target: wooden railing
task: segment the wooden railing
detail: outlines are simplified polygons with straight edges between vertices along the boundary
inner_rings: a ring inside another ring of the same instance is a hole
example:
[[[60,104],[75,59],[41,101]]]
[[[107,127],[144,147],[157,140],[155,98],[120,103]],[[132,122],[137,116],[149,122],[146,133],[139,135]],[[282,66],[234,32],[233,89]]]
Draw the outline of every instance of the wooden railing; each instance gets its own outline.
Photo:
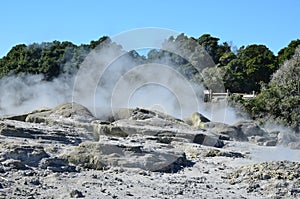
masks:
[[[246,93],[230,93],[228,89],[226,93],[220,93],[214,92],[211,90],[204,90],[204,102],[208,102],[217,101],[223,99],[225,99],[230,96],[234,94],[234,95],[238,95],[242,96],[243,99],[251,99],[255,97],[256,96],[254,91],[253,90],[252,94]]]

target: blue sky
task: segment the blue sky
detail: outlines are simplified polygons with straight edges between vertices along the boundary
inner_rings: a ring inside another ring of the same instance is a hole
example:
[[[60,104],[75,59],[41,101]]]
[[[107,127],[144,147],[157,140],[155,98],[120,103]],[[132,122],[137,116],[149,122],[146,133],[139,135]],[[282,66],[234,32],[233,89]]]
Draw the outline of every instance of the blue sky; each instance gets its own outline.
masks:
[[[300,18],[299,13],[300,1],[296,0],[213,0],[187,0],[183,1],[167,0],[163,0],[139,1],[135,0],[121,1],[111,0],[107,1],[93,0],[53,0],[49,1],[33,0],[2,0],[0,8],[0,22],[1,26],[0,35],[0,57],[4,56],[14,45],[22,43],[29,44],[35,42],[51,41],[55,40],[64,41],[70,41],[76,44],[87,43],[104,35],[112,36],[121,32],[137,28],[150,27],[155,27],[166,28],[185,33],[190,36],[198,37],[205,33],[208,33],[221,39],[221,42],[227,41],[231,42],[238,47],[255,43],[267,45],[275,54],[282,48],[288,45],[291,40],[300,39]]]

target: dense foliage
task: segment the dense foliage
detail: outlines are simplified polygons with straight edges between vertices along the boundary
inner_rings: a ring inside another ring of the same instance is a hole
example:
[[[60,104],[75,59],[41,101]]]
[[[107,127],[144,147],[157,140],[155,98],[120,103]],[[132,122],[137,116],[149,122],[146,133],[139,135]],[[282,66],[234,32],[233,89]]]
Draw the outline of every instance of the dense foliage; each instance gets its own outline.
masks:
[[[35,43],[27,46],[24,44],[17,45],[12,48],[7,55],[0,59],[0,78],[6,75],[10,75],[14,74],[21,75],[25,73],[36,74],[44,74],[46,80],[51,80],[56,77],[61,73],[66,72],[72,72],[80,67],[79,66],[83,61],[89,52],[101,43],[108,39],[108,37],[101,37],[98,41],[93,41],[88,45],[83,45],[77,46],[70,42],[62,42],[56,41],[50,42],[46,42],[39,44]]]
[[[278,52],[278,62],[281,64],[285,63],[283,62],[291,58],[295,53],[296,48],[300,45],[300,40],[298,39],[299,40],[294,40],[290,42],[288,46],[282,49]]]
[[[260,91],[261,87],[261,83],[268,83],[272,74],[278,69],[278,66],[276,58],[272,52],[264,45],[250,45],[245,48],[243,47],[237,52],[236,58],[232,59],[229,63],[222,68],[225,72],[225,85],[230,91],[235,92],[244,92],[248,93],[252,91],[256,91],[256,92]]]
[[[267,120],[264,118],[271,118],[279,123],[291,126],[299,131],[300,119],[300,69],[299,50],[300,40],[291,41],[289,45],[279,51],[277,57],[264,45],[260,45],[254,44],[241,47],[234,51],[232,47],[227,42],[219,43],[220,39],[207,34],[202,35],[198,38],[188,37],[183,34],[181,34],[176,37],[171,37],[164,42],[162,49],[153,49],[149,51],[147,57],[141,56],[134,50],[127,53],[134,60],[136,64],[151,63],[155,62],[158,63],[171,65],[188,78],[197,83],[201,83],[206,87],[215,91],[223,91],[228,88],[230,92],[247,93],[254,91],[258,94],[256,98],[252,100],[244,100],[239,97],[232,98],[237,102],[255,119]],[[75,73],[91,50],[114,44],[109,37],[104,36],[95,41],[91,41],[90,44],[83,44],[78,46],[70,42],[64,42],[54,41],[28,45],[22,44],[14,46],[7,55],[0,59],[0,78],[7,75],[38,74],[44,74],[45,81],[49,81],[63,73]],[[115,44],[117,49],[122,48]]]
[[[297,132],[299,132],[300,122],[300,46],[295,50],[295,54],[289,60],[285,61],[283,65],[274,73],[271,80],[267,86],[263,88],[261,93],[259,93],[257,97],[249,101],[246,101],[241,99],[239,100],[254,119],[260,118],[264,121],[266,118],[271,119],[280,124],[283,124],[292,127]]]
[[[170,37],[163,45],[163,50],[153,50],[149,52],[148,57],[149,61],[167,59],[169,64],[170,63],[177,66],[189,77],[191,76],[198,81],[201,81],[206,87],[215,91],[220,90],[228,89],[232,92],[249,93],[253,91],[259,92],[261,88],[261,84],[269,82],[272,74],[279,68],[277,57],[264,45],[250,45],[246,47],[241,47],[237,52],[233,52],[230,45],[226,42],[220,44],[218,43],[219,39],[208,34],[204,34],[198,38],[188,37],[183,34],[179,34],[176,38]],[[200,77],[196,77],[199,72],[203,75]],[[220,85],[226,86],[221,89]]]

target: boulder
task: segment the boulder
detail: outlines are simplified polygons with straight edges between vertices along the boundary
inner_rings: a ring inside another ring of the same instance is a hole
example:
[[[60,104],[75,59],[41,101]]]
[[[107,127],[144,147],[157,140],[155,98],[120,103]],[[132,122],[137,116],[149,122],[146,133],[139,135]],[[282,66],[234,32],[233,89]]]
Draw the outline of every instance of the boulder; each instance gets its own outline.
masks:
[[[300,136],[295,133],[287,131],[283,132],[278,133],[277,138],[277,143],[284,146],[290,147],[292,149],[300,150]]]
[[[264,144],[267,140],[267,137],[257,136],[250,136],[249,139],[250,142],[255,143],[259,145],[263,145],[263,142]]]
[[[113,115],[107,117],[106,119],[111,122],[115,122],[114,121],[126,119],[131,120],[144,120],[154,118],[158,118],[169,121],[176,122],[184,122],[181,120],[176,118],[161,112],[156,110],[150,110],[142,108],[121,108],[113,111]]]
[[[69,165],[68,163],[65,159],[57,158],[59,157],[55,157],[53,158],[45,158],[40,161],[39,166],[42,169],[48,169],[54,172],[74,172],[76,171],[76,167]]]
[[[84,196],[82,192],[77,190],[72,190],[70,193],[70,197],[73,198],[84,198]]]
[[[190,118],[185,119],[185,122],[190,125],[194,127],[198,127],[203,128],[203,123],[210,122],[210,120],[205,117],[205,116],[200,113],[196,112],[194,112],[190,117]]]
[[[243,158],[246,156],[238,152],[227,151],[223,151],[215,149],[212,149],[210,150],[204,154],[204,157],[214,157],[221,156],[226,157],[239,158]]]
[[[31,138],[35,137],[29,132],[31,131],[27,131],[23,129],[25,128],[16,128],[15,126],[3,123],[0,123],[0,135],[8,136],[13,137]]]
[[[38,146],[20,145],[8,145],[6,146],[2,146],[2,148],[4,151],[2,155],[3,158],[6,159],[12,159],[20,161],[21,163],[25,165],[32,166],[36,167],[43,158],[46,158],[50,156],[44,151],[43,147]]]
[[[6,116],[5,119],[12,120],[21,121],[25,122],[26,118],[28,115],[29,114],[22,114],[18,115],[14,115]]]
[[[87,168],[100,170],[109,167],[113,166],[117,167],[134,168],[139,168],[144,170],[164,172],[174,172],[178,171],[182,167],[187,166],[189,163],[186,158],[184,153],[180,152],[169,146],[168,147],[152,142],[151,145],[143,145],[130,143],[126,143],[125,140],[120,139],[116,141],[101,140],[101,142],[83,142],[71,152],[63,156],[63,157],[71,163]]]
[[[79,137],[79,135],[68,131],[69,129],[65,130],[62,128],[53,127],[45,126],[34,126],[34,127],[29,124],[23,122],[19,122],[7,120],[3,121],[0,121],[0,135],[11,137],[22,138],[26,138],[42,140],[56,141],[68,144],[68,143],[75,144],[80,143],[82,138]]]
[[[83,106],[76,103],[63,103],[52,109],[37,111],[28,114],[25,120],[27,122],[38,123],[55,124],[62,123],[71,124],[76,122],[81,123],[88,123],[96,119],[88,109]]]
[[[4,171],[9,171],[13,169],[16,170],[25,170],[30,168],[26,166],[22,161],[13,159],[8,159],[2,162],[1,163],[4,168]]]
[[[98,125],[94,126],[94,132],[96,135],[95,137],[99,138],[99,135],[105,135],[112,136],[125,137],[137,134],[149,136],[163,137],[170,140],[177,140],[205,145],[209,146],[220,147],[224,146],[223,142],[219,138],[219,136],[211,132],[206,131],[199,129],[194,129],[183,123],[181,123],[165,120],[158,118],[151,118],[143,120],[137,120],[125,119],[116,121],[111,124],[107,125]]]
[[[38,113],[47,112],[45,111],[50,111],[51,109],[52,108],[42,107],[44,108],[40,108],[29,113],[20,114],[16,115],[12,115],[6,116],[3,118],[10,120],[14,120],[18,121],[25,122],[28,115]]]
[[[291,132],[285,131],[287,132],[282,132],[278,133],[277,138],[279,144],[287,146],[288,145],[290,144],[288,143],[296,142],[300,142],[300,137],[295,135],[296,134]]]
[[[131,132],[127,127],[127,129],[119,127],[120,126],[112,125],[106,125],[101,124],[97,125],[94,125],[93,130],[95,139],[97,140],[99,139],[99,135],[115,136],[120,137],[127,137],[130,133],[135,132],[135,128],[134,130],[133,128]]]
[[[233,125],[235,127],[241,131],[246,137],[255,136],[265,136],[267,133],[254,122],[256,121],[241,121]]]
[[[277,140],[273,139],[274,140],[269,140],[263,143],[265,144],[262,145],[267,146],[276,146],[277,144]]]
[[[218,122],[208,122],[204,124],[204,128],[207,129],[208,129],[218,134],[228,136],[231,140],[240,141],[248,141],[248,139],[246,135],[238,128],[234,126],[230,126],[230,125]]]
[[[297,142],[291,142],[287,145],[292,149],[300,150],[300,142],[299,141]]]

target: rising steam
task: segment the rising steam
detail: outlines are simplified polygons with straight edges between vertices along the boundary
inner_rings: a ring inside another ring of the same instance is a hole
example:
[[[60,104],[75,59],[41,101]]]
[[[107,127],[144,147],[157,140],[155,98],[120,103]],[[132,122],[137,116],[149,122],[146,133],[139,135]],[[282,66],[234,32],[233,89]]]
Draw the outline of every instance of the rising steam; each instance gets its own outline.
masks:
[[[82,104],[91,110],[94,115],[100,118],[107,115],[113,114],[113,110],[117,108],[130,107],[135,107],[156,108],[164,111],[178,118],[184,118],[189,116],[193,112],[200,112],[212,120],[223,122],[232,123],[239,119],[236,115],[234,111],[225,104],[211,107],[207,107],[202,100],[203,86],[199,85],[178,71],[176,67],[170,62],[168,57],[161,57],[154,63],[150,63],[137,59],[136,54],[123,50],[118,44],[113,42],[109,44],[100,45],[88,54],[86,58],[81,65],[79,71],[69,74],[65,73],[56,78],[51,81],[44,81],[43,75],[26,75],[19,77],[13,76],[0,79],[0,115],[28,112],[41,107],[54,107],[60,103],[73,101]],[[162,34],[155,34],[153,45],[148,41],[152,39],[146,33],[147,44],[136,44],[130,47],[137,49],[141,49],[150,47],[163,50],[177,55],[183,58],[192,65],[199,74],[203,81],[214,79],[202,72],[205,68],[213,68],[214,64],[211,58],[199,44],[195,43],[190,44],[194,49],[183,50],[179,43],[167,39],[171,33],[167,31]],[[117,39],[127,51],[128,45],[133,45],[128,36],[134,34],[129,32],[126,37],[116,37],[116,41]],[[212,85],[218,85],[220,90],[224,89],[222,83],[213,81]],[[64,68],[70,64],[72,60],[65,62]],[[143,38],[143,33],[139,29],[140,38]],[[160,36],[160,44],[157,43]],[[147,28],[145,32],[150,32]]]
[[[70,90],[72,89],[72,77],[65,76],[63,75],[57,78],[50,82],[48,81],[44,81],[43,75],[25,75],[20,77],[14,76],[5,77],[0,80],[0,115],[17,114],[28,112],[43,107],[53,107],[57,105],[62,102],[71,101],[71,94]]]

